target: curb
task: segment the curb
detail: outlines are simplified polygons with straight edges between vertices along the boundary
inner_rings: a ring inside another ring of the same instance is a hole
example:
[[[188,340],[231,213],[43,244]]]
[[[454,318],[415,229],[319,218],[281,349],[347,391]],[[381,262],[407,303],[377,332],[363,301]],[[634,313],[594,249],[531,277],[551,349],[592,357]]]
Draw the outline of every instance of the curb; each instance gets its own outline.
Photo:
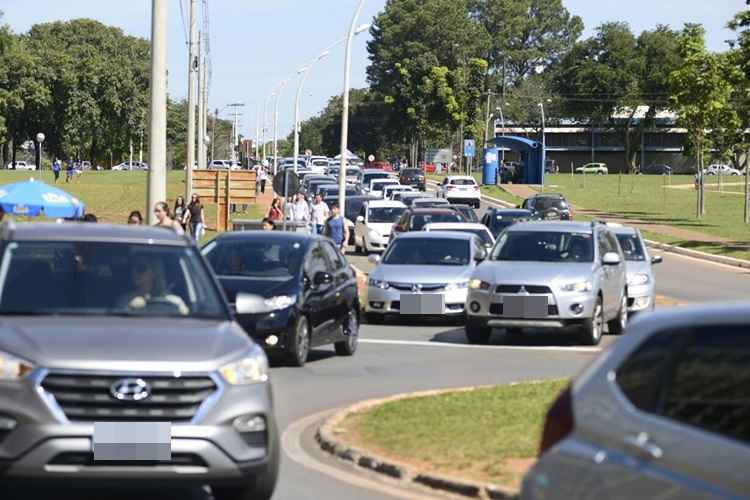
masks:
[[[469,498],[499,500],[518,500],[520,492],[506,487],[456,478],[443,474],[421,471],[411,466],[388,459],[366,450],[350,446],[336,432],[338,425],[351,414],[368,410],[383,404],[408,398],[432,396],[448,393],[466,392],[493,387],[492,385],[453,389],[431,390],[404,394],[378,399],[367,400],[337,411],[322,424],[317,431],[315,437],[322,450],[357,467],[381,474],[406,484],[413,484],[433,490],[463,496]]]
[[[648,246],[664,251],[707,261],[741,268],[750,269],[750,261],[731,257],[722,256],[694,250],[687,249],[674,245],[648,240],[644,240]]]

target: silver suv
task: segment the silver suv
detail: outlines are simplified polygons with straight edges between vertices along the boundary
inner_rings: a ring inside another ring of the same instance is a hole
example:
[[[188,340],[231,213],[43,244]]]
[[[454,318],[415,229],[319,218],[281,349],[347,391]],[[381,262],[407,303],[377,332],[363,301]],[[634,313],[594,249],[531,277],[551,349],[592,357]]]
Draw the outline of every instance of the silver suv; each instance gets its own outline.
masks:
[[[198,250],[185,238],[165,229],[91,224],[24,224],[16,226],[6,223],[0,226],[0,316],[0,484],[30,485],[39,480],[64,480],[66,484],[88,485],[97,480],[114,481],[110,484],[167,481],[211,486],[216,499],[271,498],[278,474],[279,449],[266,356],[236,323],[219,286]]]
[[[628,321],[628,305],[625,260],[617,239],[610,229],[599,223],[527,222],[510,226],[500,236],[488,260],[477,267],[470,282],[466,306],[467,319],[466,330],[467,339],[472,343],[488,343],[493,327],[506,328],[511,335],[520,334],[524,328],[562,329],[569,326],[579,327],[583,344],[598,345],[606,322],[611,334],[620,334]]]

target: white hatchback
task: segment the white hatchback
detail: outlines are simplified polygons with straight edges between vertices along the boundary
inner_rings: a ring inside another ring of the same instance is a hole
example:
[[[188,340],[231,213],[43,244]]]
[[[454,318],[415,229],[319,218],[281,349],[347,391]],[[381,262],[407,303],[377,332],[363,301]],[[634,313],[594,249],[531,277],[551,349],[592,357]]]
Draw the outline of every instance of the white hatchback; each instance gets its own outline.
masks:
[[[481,198],[481,191],[474,178],[470,176],[447,176],[437,188],[437,196],[448,200],[451,202],[458,202],[468,204],[476,208],[480,208]]]
[[[392,226],[401,216],[406,209],[404,203],[387,200],[373,200],[364,204],[356,219],[354,235],[355,250],[367,253],[374,251],[384,251],[388,244]]]

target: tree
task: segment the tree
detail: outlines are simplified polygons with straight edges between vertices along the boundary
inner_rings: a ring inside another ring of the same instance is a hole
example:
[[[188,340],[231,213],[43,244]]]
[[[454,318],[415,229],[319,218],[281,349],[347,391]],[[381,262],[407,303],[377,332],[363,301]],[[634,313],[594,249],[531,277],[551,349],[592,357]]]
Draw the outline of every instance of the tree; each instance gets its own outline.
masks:
[[[721,55],[710,53],[705,46],[705,31],[701,25],[687,24],[681,33],[679,39],[679,51],[682,60],[680,66],[671,73],[669,80],[673,90],[670,99],[671,106],[678,114],[678,122],[688,130],[688,138],[690,149],[696,153],[699,184],[696,213],[699,218],[705,214],[703,175],[704,155],[710,146],[706,130],[720,122],[730,104],[733,88],[728,79],[724,77],[727,71],[726,58]]]
[[[517,87],[528,77],[543,70],[559,61],[572,47],[583,31],[583,23],[580,17],[571,15],[563,5],[562,0],[471,0],[470,5],[472,15],[485,27],[491,38],[491,47],[487,57],[491,72],[499,76],[500,86],[504,91],[506,82]]]
[[[737,40],[732,43],[733,50],[731,64],[737,69],[735,73],[734,90],[735,108],[740,119],[741,137],[737,137],[735,154],[745,154],[745,182],[744,205],[744,224],[750,224],[750,157],[748,140],[744,132],[750,125],[748,116],[750,112],[750,9],[745,9],[737,13],[729,23],[729,27],[737,34]],[[750,0],[746,0],[746,5],[750,5]]]

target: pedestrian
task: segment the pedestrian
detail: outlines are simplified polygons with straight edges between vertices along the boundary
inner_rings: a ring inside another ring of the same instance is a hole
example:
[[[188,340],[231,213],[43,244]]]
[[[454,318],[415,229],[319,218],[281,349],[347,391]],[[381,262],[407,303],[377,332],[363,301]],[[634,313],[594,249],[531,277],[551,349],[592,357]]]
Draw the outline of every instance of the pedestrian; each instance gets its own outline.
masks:
[[[293,221],[297,223],[297,229],[306,229],[310,226],[311,218],[310,207],[303,193],[297,193],[295,202],[292,204]]]
[[[53,163],[52,168],[54,179],[54,184],[55,182],[56,184],[59,179],[61,167],[61,163],[59,159],[57,157]]]
[[[193,193],[190,204],[187,207],[187,209],[183,216],[183,220],[182,223],[186,225],[189,223],[193,239],[197,245],[200,240],[203,233],[205,222],[205,212],[199,196]]]
[[[267,231],[276,229],[276,225],[274,221],[269,218],[264,218],[262,221],[262,226],[261,224],[262,229]]]
[[[70,181],[73,177],[74,167],[74,163],[72,159],[69,159],[66,166],[66,183],[70,182]]]
[[[182,226],[184,231],[188,230],[186,224],[184,221],[185,217],[185,213],[187,209],[184,197],[180,195],[176,198],[173,210],[174,217]]]
[[[259,184],[260,193],[265,193],[265,187],[267,178],[266,177],[266,172],[265,168],[262,164],[258,164],[256,170],[256,180]]]
[[[272,202],[266,215],[267,218],[274,221],[278,221],[282,219],[283,215],[281,207],[281,201],[279,197],[275,197]]]
[[[324,225],[325,225],[326,221],[330,215],[330,211],[328,205],[324,202],[321,194],[317,194],[311,209],[311,215],[313,232],[317,234],[322,234]]]
[[[143,219],[142,214],[137,210],[133,210],[128,217],[128,222],[126,222],[130,225],[142,225]]]
[[[180,223],[171,217],[169,206],[166,202],[157,202],[154,209],[154,213],[157,219],[155,226],[162,227],[173,230],[178,234],[185,234]]]
[[[83,170],[83,166],[81,161],[79,160],[78,160],[75,165],[74,173],[77,181],[80,182],[80,178],[81,178]]]
[[[324,234],[328,237],[333,240],[336,245],[344,252],[349,238],[349,230],[344,220],[343,216],[341,216],[338,202],[333,202],[330,207],[331,215],[328,219],[325,225]]]

